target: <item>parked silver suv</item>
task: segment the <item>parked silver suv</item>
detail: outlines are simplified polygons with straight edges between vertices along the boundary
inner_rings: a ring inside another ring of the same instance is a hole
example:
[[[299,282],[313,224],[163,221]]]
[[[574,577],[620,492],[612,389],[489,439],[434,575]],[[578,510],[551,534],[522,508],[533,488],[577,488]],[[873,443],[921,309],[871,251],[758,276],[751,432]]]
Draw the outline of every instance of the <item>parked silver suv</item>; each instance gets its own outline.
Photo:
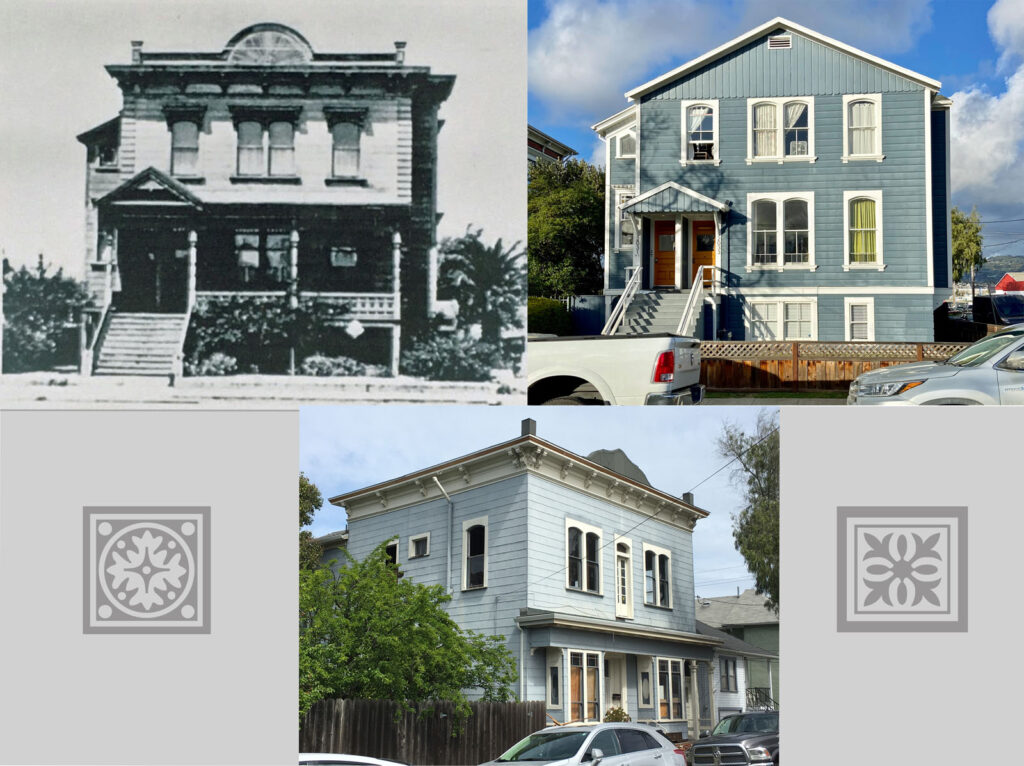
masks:
[[[549,727],[530,735],[517,743],[496,759],[481,766],[503,766],[511,763],[530,762],[531,766],[576,766],[580,764],[591,766],[659,766],[685,766],[683,751],[651,727],[637,723],[597,723],[593,724],[573,724]]]

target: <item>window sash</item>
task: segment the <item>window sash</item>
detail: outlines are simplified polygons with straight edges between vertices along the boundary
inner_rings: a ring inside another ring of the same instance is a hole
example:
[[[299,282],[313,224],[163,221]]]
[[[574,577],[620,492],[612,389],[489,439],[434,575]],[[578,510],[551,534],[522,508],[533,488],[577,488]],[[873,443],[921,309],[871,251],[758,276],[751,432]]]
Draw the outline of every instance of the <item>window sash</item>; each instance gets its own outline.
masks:
[[[688,140],[689,148],[688,159],[695,160],[715,160],[714,127],[714,110],[708,106],[693,106],[688,109]]]
[[[807,302],[788,302],[783,304],[783,314],[784,336],[787,340],[791,339],[802,340],[811,338],[811,304]]]
[[[867,304],[863,303],[859,304],[850,304],[850,313],[848,317],[850,340],[855,341],[864,341],[869,340],[869,309]]]
[[[337,177],[355,177],[359,174],[361,130],[359,126],[353,123],[339,122],[332,127],[332,176]]]
[[[776,105],[769,103],[762,103],[754,106],[753,117],[753,156],[758,158],[778,156],[777,145],[777,134]]]
[[[849,202],[849,259],[851,263],[875,263],[877,259],[876,237],[877,229],[875,200],[859,198]]]
[[[793,156],[807,156],[809,152],[809,112],[808,105],[803,102],[788,102],[784,107],[785,115],[784,155],[788,157]]]
[[[875,113],[876,103],[869,101],[858,101],[850,104],[848,108],[849,131],[848,144],[848,151],[851,156],[862,155],[873,155],[877,153],[876,146],[876,132],[877,122]]]
[[[778,303],[750,303],[750,316],[751,334],[755,340],[776,340],[777,336],[778,317],[777,313]]]

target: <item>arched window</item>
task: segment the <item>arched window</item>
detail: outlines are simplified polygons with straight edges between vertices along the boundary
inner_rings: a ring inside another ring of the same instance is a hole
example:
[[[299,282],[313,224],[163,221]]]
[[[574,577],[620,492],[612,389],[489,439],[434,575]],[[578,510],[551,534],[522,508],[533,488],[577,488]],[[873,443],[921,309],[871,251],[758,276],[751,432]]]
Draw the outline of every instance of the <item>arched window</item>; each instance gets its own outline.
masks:
[[[855,198],[849,201],[849,263],[854,264],[872,264],[876,262],[877,258],[876,236],[877,232],[876,211],[876,204],[873,199],[865,198]]]
[[[668,550],[644,543],[645,581],[645,604],[672,608],[671,578],[670,573],[671,555]]]
[[[482,523],[475,523],[464,528],[464,546],[465,554],[464,589],[472,589],[486,587],[486,526]]]
[[[568,582],[570,588],[578,589],[582,589],[582,532],[578,528],[572,527],[568,531]]]
[[[784,264],[808,263],[809,255],[809,243],[808,236],[809,230],[807,201],[800,199],[785,200],[783,207],[784,245]]]
[[[784,108],[785,126],[784,145],[784,155],[788,157],[799,156],[806,156],[809,152],[809,116],[807,103],[799,101],[786,102]]]
[[[848,124],[849,128],[848,145],[848,152],[850,156],[865,155],[873,155],[877,153],[875,140],[877,125],[876,104],[869,100],[859,100],[851,102],[848,106]]]
[[[778,136],[778,129],[777,108],[775,103],[756,103],[753,108],[753,154],[754,158],[774,157],[778,156],[777,146]]]
[[[601,594],[601,571],[600,566],[601,532],[599,528],[590,526],[578,521],[566,520],[566,558],[567,571],[566,588],[598,594]]]
[[[688,160],[716,160],[715,134],[714,125],[715,116],[714,110],[710,105],[691,105],[687,110],[686,122],[688,134]]]
[[[790,269],[815,269],[814,192],[781,192],[748,194],[748,270],[759,268]]]
[[[774,200],[758,200],[753,203],[753,263],[762,265],[775,263],[777,259],[777,206]]]

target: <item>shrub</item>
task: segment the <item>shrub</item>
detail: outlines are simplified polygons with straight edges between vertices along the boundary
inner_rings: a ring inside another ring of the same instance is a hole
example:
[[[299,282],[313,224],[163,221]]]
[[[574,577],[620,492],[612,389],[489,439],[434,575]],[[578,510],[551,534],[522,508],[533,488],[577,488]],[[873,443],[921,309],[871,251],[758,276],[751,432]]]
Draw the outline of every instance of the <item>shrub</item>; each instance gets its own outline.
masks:
[[[210,356],[197,361],[185,360],[185,370],[188,375],[197,376],[222,376],[238,373],[236,358],[219,352],[214,352]]]
[[[572,335],[574,331],[570,314],[561,301],[555,299],[540,297],[528,297],[528,329],[530,333],[546,333],[558,335]]]
[[[401,369],[404,374],[433,380],[456,381],[489,381],[498,351],[495,346],[481,342],[459,333],[447,335],[437,335],[428,339],[421,340],[403,351],[401,357]]]
[[[613,707],[607,711],[604,718],[604,722],[631,722],[631,718],[622,707]]]
[[[62,351],[67,351],[68,327],[79,320],[78,312],[90,302],[86,288],[77,281],[64,276],[61,269],[49,275],[40,255],[37,267],[31,270],[24,266],[17,270],[4,271],[3,279],[5,290],[3,301],[3,370],[8,373],[50,369],[60,361]]]
[[[331,357],[318,353],[305,358],[300,365],[300,371],[302,375],[323,376],[359,376],[366,375],[368,371],[367,365],[349,357],[343,356]]]

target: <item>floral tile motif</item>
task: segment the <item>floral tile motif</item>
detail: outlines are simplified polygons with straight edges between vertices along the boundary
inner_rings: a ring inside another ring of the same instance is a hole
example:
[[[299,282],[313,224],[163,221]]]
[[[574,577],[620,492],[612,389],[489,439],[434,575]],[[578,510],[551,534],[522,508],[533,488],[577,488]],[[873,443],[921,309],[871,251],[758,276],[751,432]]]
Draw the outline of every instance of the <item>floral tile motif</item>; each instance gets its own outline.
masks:
[[[209,561],[210,541],[209,508],[193,507],[85,507],[84,512],[84,633],[210,633]]]
[[[962,507],[840,507],[838,513],[838,631],[907,632],[965,632],[967,628],[967,509]]]

